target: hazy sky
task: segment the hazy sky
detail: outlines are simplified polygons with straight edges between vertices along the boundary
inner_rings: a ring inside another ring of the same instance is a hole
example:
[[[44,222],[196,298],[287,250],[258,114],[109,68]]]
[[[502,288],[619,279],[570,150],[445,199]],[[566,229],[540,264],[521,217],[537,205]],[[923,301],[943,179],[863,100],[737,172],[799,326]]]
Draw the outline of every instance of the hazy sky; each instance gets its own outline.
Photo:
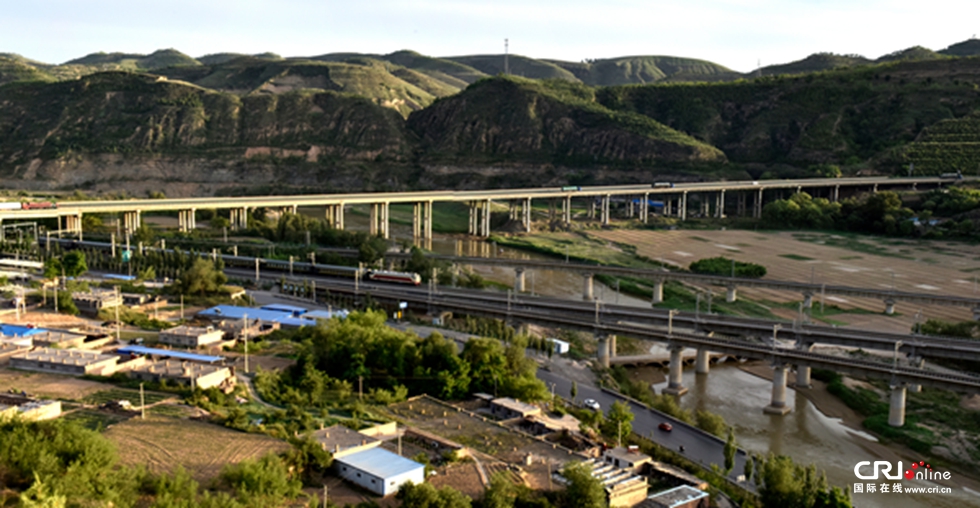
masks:
[[[145,53],[171,47],[195,57],[218,52],[273,52],[286,56],[308,56],[334,52],[387,53],[407,48],[432,56],[503,53],[503,39],[510,38],[510,52],[532,57],[571,60],[636,55],[669,55],[706,59],[745,73],[757,67],[796,60],[816,52],[857,53],[871,58],[916,45],[939,50],[980,33],[980,8],[975,0],[674,0],[599,0],[498,0],[494,2],[470,0],[319,0],[98,0],[6,0],[0,20],[0,52],[13,52],[48,63],[60,63],[95,51]]]

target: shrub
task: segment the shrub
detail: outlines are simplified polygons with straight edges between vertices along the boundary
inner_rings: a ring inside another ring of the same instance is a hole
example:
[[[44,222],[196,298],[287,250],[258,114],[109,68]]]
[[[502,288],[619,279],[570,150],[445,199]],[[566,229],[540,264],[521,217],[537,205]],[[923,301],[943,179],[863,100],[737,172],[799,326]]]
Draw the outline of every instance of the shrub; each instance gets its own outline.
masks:
[[[765,276],[767,272],[766,268],[759,264],[735,261],[724,257],[714,257],[699,260],[692,263],[689,268],[692,272],[696,273],[718,275],[724,276],[733,274],[738,277],[755,278],[760,278]]]

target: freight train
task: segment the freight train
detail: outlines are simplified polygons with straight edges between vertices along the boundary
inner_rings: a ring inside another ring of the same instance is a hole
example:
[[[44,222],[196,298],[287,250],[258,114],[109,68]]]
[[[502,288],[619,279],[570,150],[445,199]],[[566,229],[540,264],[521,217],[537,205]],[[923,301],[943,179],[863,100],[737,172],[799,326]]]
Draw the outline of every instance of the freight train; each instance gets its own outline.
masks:
[[[260,269],[297,274],[312,274],[337,277],[355,278],[359,270],[357,267],[335,265],[315,264],[305,261],[293,261],[259,258]],[[362,275],[371,281],[402,284],[417,285],[421,284],[421,277],[418,273],[380,270],[362,270]],[[82,241],[51,238],[49,242],[60,244],[63,249],[68,250],[82,248],[110,250],[112,245],[104,242]],[[255,269],[255,258],[244,256],[236,256],[228,254],[217,254],[227,267]],[[200,252],[201,257],[211,257],[207,252]],[[169,248],[165,252],[172,252]]]
[[[57,203],[46,201],[42,202],[0,202],[0,210],[24,210],[47,209],[54,209],[58,208]]]

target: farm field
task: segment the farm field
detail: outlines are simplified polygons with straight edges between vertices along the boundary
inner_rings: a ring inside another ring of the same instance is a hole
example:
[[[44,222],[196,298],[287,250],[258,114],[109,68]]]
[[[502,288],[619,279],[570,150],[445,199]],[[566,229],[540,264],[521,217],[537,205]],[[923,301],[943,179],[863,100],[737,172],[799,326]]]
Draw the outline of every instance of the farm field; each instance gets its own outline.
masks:
[[[8,369],[0,369],[0,392],[7,392],[8,390],[25,391],[34,396],[56,399],[69,400],[80,400],[92,394],[106,389],[109,385],[97,382],[80,379],[75,377],[23,371]]]
[[[265,436],[240,432],[204,422],[171,418],[150,413],[145,421],[135,417],[114,425],[103,434],[120,449],[125,451],[121,455],[123,463],[128,466],[145,465],[150,471],[158,473],[171,471],[180,464],[199,482],[205,482],[217,476],[225,465],[237,463],[245,459],[256,459],[270,452],[280,453],[290,448],[287,443]]]
[[[769,270],[766,278],[794,281],[865,287],[902,291],[976,297],[974,275],[980,275],[980,246],[924,241],[831,234],[827,233],[678,230],[672,231],[614,230],[589,232],[594,237],[610,242],[636,246],[636,254],[684,267],[698,259],[720,256],[763,265]],[[844,298],[832,295],[825,297],[825,305],[835,305],[843,309],[865,309],[874,313],[841,315],[840,319],[849,325],[905,333],[910,330],[918,311],[922,311],[922,319],[970,320],[971,309],[913,304],[897,302],[895,316],[884,316],[884,304],[876,300]],[[762,289],[739,288],[739,296],[759,301],[782,302],[799,302],[803,295]],[[796,312],[789,308],[774,308],[773,312],[788,319],[795,318]],[[819,307],[819,295],[813,304]]]

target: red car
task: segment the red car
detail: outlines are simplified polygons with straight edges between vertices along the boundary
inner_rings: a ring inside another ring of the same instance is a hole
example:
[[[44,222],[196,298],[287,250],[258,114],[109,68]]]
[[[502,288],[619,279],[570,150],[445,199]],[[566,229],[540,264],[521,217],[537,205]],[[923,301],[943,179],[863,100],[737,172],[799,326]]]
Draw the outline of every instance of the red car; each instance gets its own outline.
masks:
[[[666,422],[661,422],[663,423],[659,424],[658,428],[663,431],[668,432],[672,431],[672,425]]]

